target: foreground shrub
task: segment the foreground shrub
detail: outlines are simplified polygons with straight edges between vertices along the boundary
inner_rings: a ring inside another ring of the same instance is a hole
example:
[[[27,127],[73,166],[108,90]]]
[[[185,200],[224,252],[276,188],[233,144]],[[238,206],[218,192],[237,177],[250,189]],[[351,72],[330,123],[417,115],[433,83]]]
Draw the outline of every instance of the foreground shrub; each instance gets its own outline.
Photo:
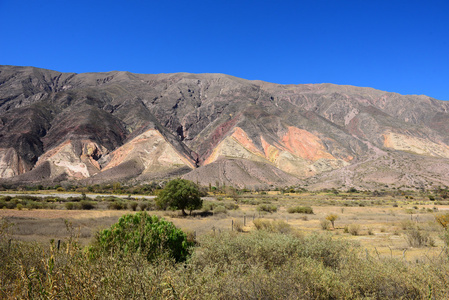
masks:
[[[288,213],[295,213],[308,214],[312,214],[314,213],[312,208],[309,206],[294,206],[296,207],[291,207],[287,209]]]
[[[419,263],[370,256],[357,245],[334,239],[328,234],[314,234],[300,238],[290,235],[258,231],[242,234],[226,232],[220,234],[200,236],[198,245],[189,260],[180,264],[164,257],[158,257],[150,262],[139,253],[124,253],[120,256],[102,252],[93,260],[88,259],[89,252],[72,246],[69,241],[64,241],[59,252],[55,244],[27,243],[16,241],[9,242],[9,237],[2,238],[2,221],[0,220],[0,298],[5,299],[448,299],[449,262],[447,258],[434,259]]]
[[[150,261],[160,256],[165,256],[173,258],[177,261],[184,261],[188,254],[189,247],[185,233],[174,226],[174,224],[156,216],[151,216],[144,212],[139,212],[135,214],[129,214],[121,217],[117,223],[111,226],[111,228],[99,232],[96,237],[96,241],[90,249],[91,254],[104,253],[116,253],[120,254],[135,253],[140,253]]]

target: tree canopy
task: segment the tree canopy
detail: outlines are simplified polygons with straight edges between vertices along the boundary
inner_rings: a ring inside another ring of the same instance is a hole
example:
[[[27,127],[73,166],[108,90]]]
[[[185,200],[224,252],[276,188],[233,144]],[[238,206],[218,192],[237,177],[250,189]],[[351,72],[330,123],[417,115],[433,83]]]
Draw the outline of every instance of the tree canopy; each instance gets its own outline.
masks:
[[[96,237],[96,242],[89,248],[92,255],[99,253],[114,253],[118,254],[139,253],[151,261],[159,256],[166,255],[173,258],[177,261],[184,261],[188,255],[189,245],[186,235],[183,231],[175,227],[174,224],[156,216],[151,216],[144,212],[139,212],[135,214],[129,214],[121,217],[118,222],[107,229],[100,231]]]
[[[160,208],[165,209],[169,208],[174,209],[180,209],[185,216],[186,214],[185,209],[190,210],[191,215],[192,210],[202,208],[202,200],[200,196],[200,192],[198,186],[194,183],[188,180],[184,179],[175,179],[170,181],[159,194],[156,199],[156,203]]]

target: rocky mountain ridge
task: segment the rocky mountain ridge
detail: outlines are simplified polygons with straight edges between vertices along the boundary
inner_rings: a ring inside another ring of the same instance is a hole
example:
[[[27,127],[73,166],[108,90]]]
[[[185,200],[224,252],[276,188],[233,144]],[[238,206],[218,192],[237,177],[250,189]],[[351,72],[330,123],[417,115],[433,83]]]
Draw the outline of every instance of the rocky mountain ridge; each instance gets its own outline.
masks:
[[[421,187],[432,185],[449,185],[449,104],[426,96],[402,95],[366,88],[328,84],[282,85],[258,81],[250,81],[222,74],[134,74],[127,72],[89,73],[80,74],[59,72],[29,67],[0,66],[0,180],[7,182],[57,182],[75,180],[85,183],[112,181],[144,182],[174,176],[183,176],[204,185],[217,183],[242,187],[262,187],[294,185],[306,185],[311,188],[338,188],[352,186],[364,188],[378,188],[386,185]]]

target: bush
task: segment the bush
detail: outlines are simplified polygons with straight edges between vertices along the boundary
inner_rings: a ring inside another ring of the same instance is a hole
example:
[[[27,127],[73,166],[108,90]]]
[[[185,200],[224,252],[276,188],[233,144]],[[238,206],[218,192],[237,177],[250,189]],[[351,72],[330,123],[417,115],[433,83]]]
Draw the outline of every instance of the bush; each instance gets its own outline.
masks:
[[[96,203],[91,201],[83,200],[81,200],[80,203],[81,209],[86,210],[91,210],[95,208],[96,207]]]
[[[320,225],[323,231],[324,230],[329,230],[330,226],[330,224],[331,224],[329,220],[325,219],[323,219],[320,221]]]
[[[259,205],[258,205],[257,209],[258,211],[262,211],[272,213],[277,211],[277,206],[268,204],[261,204]]]
[[[243,232],[243,223],[239,220],[233,220],[233,229],[234,229],[238,232]]]
[[[67,202],[64,204],[66,209],[68,210],[72,210],[75,209],[75,203],[71,202]]]
[[[115,201],[108,203],[108,208],[111,209],[119,210],[123,210],[127,208],[127,203],[126,203],[122,201]]]
[[[443,214],[437,215],[435,217],[435,221],[444,228],[448,228],[449,222],[449,213],[445,214]]]
[[[263,219],[255,219],[253,222],[257,230],[263,230],[276,233],[288,233],[292,231],[291,225],[282,220],[274,220],[270,222],[269,220]]]
[[[296,207],[291,207],[287,209],[288,213],[295,213],[308,214],[312,214],[314,213],[312,208],[308,206],[294,206]]]
[[[355,236],[359,235],[360,231],[360,225],[356,224],[351,224],[350,226],[349,224],[348,231],[351,235]]]
[[[237,210],[239,207],[240,206],[234,203],[225,203],[225,208],[228,210]]]
[[[121,217],[117,223],[111,226],[111,228],[99,232],[96,237],[96,242],[90,249],[92,254],[99,253],[116,253],[120,254],[135,253],[139,253],[145,257],[150,261],[160,256],[167,256],[173,258],[177,261],[183,261],[187,258],[189,247],[185,233],[176,227],[170,222],[156,216],[151,216],[144,212],[139,212],[135,214],[129,214]]]
[[[129,205],[132,210],[135,211],[136,211],[137,207],[138,207],[138,203],[136,202],[131,202]]]
[[[265,230],[270,231],[271,227],[271,222],[268,220],[258,218],[260,219],[254,219],[253,223],[255,226],[257,230]]]
[[[139,207],[141,211],[145,211],[148,207],[148,203],[144,202],[140,202],[139,205]]]
[[[227,213],[227,209],[223,206],[221,205],[216,206],[214,209],[213,207],[213,211],[214,215],[219,214],[225,214]]]
[[[415,227],[414,228],[408,229],[405,234],[405,237],[409,246],[414,247],[423,247],[427,244],[429,240],[429,236]]]

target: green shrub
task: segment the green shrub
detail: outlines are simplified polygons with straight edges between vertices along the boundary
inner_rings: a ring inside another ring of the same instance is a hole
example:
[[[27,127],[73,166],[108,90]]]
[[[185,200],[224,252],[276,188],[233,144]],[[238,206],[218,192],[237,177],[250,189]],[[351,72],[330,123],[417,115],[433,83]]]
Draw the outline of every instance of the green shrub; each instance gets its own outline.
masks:
[[[145,257],[150,261],[160,256],[167,256],[173,258],[177,261],[183,261],[187,258],[189,247],[185,233],[176,227],[170,222],[156,216],[151,216],[144,212],[137,212],[139,213],[122,216],[116,224],[112,225],[110,229],[100,231],[96,237],[96,242],[90,249],[91,253],[116,253],[120,254],[135,253],[139,253]]]
[[[96,203],[92,201],[85,200],[81,200],[80,203],[81,209],[86,210],[91,210],[95,208],[96,207]]]
[[[271,222],[269,220],[263,219],[258,218],[253,221],[253,223],[255,226],[257,230],[265,230],[270,231],[271,229]]]
[[[75,203],[71,202],[67,202],[64,204],[66,209],[68,210],[72,210],[75,209]]]
[[[129,204],[130,208],[134,211],[136,211],[137,207],[138,207],[138,203],[136,202],[132,202],[130,203]]]
[[[227,213],[227,209],[222,205],[220,205],[216,206],[214,209],[213,207],[213,211],[214,215],[219,214],[225,214]]]
[[[26,203],[25,207],[28,209],[42,209],[47,207],[46,203],[42,203],[35,201],[26,201]]]
[[[234,203],[225,203],[225,208],[228,210],[237,210],[239,207],[239,205]]]
[[[115,200],[117,201],[113,201],[109,203],[108,204],[108,208],[111,209],[119,210],[123,210],[127,208],[127,203],[124,202],[119,200],[120,201]]]
[[[312,208],[309,206],[294,206],[296,207],[291,207],[287,209],[288,213],[295,213],[308,214],[312,214],[314,213]]]
[[[258,205],[257,209],[258,211],[262,211],[272,213],[277,211],[277,206],[275,205],[265,204],[262,204]]]

